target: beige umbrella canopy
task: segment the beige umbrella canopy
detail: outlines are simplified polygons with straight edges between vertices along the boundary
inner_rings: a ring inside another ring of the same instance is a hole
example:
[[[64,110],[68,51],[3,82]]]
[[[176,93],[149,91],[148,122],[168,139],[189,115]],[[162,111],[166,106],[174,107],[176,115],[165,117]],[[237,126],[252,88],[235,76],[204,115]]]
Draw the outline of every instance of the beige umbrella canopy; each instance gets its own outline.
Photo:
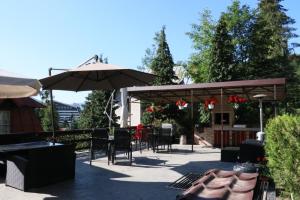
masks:
[[[107,64],[96,61],[88,64],[81,65],[80,67],[55,75],[45,78],[40,80],[43,86],[43,89],[66,90],[69,91],[79,91],[98,90],[102,89],[106,90],[123,88],[127,87],[136,86],[148,85],[154,80],[155,76],[151,74],[142,72],[136,70],[123,68],[115,65]]]
[[[97,55],[78,67],[74,69],[68,70],[62,73],[45,78],[40,80],[43,86],[43,90],[50,90],[50,96],[52,104],[52,114],[53,112],[53,101],[52,90],[80,91],[99,90],[112,90],[134,86],[138,86],[149,85],[153,82],[156,76],[148,73],[141,72],[136,70],[123,68],[119,66],[108,64],[103,63],[99,61]],[[112,112],[111,110],[109,115],[110,121],[109,127],[111,127],[111,116]],[[113,98],[114,92],[112,92],[111,99]],[[113,101],[111,100],[111,109],[112,107]],[[49,72],[51,76],[51,68]],[[53,137],[54,135],[54,127],[53,129]],[[93,63],[89,61],[94,60]]]
[[[5,71],[0,69],[0,98],[19,98],[32,96],[36,95],[39,91],[41,86],[40,82],[38,80],[34,79],[25,78],[19,75]]]

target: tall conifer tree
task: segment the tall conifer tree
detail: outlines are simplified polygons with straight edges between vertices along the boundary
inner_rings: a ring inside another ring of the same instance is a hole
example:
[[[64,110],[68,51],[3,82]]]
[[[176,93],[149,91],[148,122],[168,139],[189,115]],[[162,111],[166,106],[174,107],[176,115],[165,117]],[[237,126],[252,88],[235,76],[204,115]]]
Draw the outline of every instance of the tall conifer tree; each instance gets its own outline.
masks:
[[[173,69],[174,65],[173,59],[171,54],[170,51],[169,46],[166,39],[165,29],[164,25],[163,27],[159,34],[157,35],[155,40],[157,41],[158,45],[157,44],[158,47],[152,61],[150,65],[150,68],[153,73],[158,76],[155,81],[154,85],[163,85],[174,84],[173,80],[176,80],[177,78]]]
[[[295,73],[288,63],[289,49],[288,42],[291,38],[296,36],[293,32],[295,29],[290,26],[296,22],[288,16],[287,16],[286,12],[287,10],[279,3],[283,0],[261,0],[258,6],[258,12],[256,22],[253,27],[252,43],[251,47],[250,60],[252,63],[253,70],[252,74],[256,76],[256,78],[264,78],[285,77],[292,80]]]
[[[210,71],[210,81],[214,82],[223,81],[227,81],[232,80],[235,75],[234,68],[234,47],[232,43],[232,38],[229,34],[227,30],[227,25],[223,14],[220,19],[216,28],[216,32],[214,36],[213,42],[212,57],[212,61]]]

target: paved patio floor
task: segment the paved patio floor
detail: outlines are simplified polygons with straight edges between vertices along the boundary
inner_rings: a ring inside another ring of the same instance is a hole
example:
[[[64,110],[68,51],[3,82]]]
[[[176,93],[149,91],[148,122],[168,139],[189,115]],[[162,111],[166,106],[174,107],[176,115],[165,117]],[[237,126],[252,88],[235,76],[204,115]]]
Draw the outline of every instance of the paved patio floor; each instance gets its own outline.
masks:
[[[200,173],[212,168],[217,168],[230,170],[233,166],[233,163],[220,162],[220,149],[202,148],[199,146],[194,146],[194,153],[190,151],[191,145],[173,145],[173,153],[162,152],[158,153],[154,153],[150,150],[143,150],[142,155],[139,151],[133,152],[133,165],[130,167],[128,161],[122,159],[123,154],[118,155],[116,165],[107,165],[107,158],[102,157],[94,161],[91,167],[89,164],[87,154],[83,153],[78,154],[76,165],[76,176],[74,180],[67,181],[45,187],[33,189],[28,192],[23,192],[13,188],[5,186],[3,178],[0,181],[0,200],[28,200],[43,199],[48,200],[52,199],[77,200],[92,200],[96,199],[107,200],[153,200],[155,199],[172,200],[182,191],[166,187],[172,182],[189,172]]]

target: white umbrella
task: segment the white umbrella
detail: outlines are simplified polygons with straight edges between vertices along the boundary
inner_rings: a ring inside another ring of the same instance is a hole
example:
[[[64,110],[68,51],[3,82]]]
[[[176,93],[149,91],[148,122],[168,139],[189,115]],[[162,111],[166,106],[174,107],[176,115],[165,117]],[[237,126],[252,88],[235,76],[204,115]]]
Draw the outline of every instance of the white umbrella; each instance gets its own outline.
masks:
[[[20,98],[32,96],[36,95],[39,91],[41,86],[40,82],[36,79],[25,78],[19,75],[5,71],[0,69],[0,98]]]

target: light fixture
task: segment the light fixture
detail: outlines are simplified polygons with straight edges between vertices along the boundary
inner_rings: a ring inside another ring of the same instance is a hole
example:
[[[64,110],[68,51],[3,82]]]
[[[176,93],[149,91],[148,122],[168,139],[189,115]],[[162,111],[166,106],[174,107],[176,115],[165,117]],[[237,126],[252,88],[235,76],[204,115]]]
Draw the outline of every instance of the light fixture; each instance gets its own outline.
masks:
[[[260,130],[261,131],[257,132],[256,138],[257,136],[257,140],[262,141],[263,143],[264,139],[263,124],[263,111],[262,107],[263,108],[262,104],[263,98],[267,97],[267,95],[263,94],[259,94],[255,95],[252,97],[258,99],[259,103],[260,115]]]

